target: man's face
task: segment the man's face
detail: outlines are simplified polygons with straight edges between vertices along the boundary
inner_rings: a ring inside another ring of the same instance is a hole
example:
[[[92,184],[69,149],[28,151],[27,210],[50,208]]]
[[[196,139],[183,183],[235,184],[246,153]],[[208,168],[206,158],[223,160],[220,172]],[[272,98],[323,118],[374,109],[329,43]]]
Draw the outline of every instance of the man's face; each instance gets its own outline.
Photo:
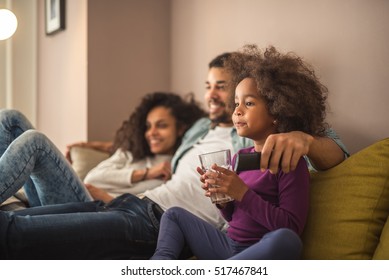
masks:
[[[206,85],[205,101],[208,106],[209,112],[209,117],[211,121],[221,126],[232,126],[231,111],[227,106],[229,101],[230,95],[228,84],[231,78],[229,73],[228,73],[222,68],[213,67],[209,69]]]

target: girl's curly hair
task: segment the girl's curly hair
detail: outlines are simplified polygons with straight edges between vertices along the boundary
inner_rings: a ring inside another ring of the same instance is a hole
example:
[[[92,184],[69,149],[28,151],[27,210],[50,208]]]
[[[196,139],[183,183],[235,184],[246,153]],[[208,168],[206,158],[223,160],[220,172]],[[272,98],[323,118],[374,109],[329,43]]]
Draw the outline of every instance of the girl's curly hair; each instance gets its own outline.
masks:
[[[153,108],[161,106],[170,109],[172,116],[176,119],[177,129],[181,129],[183,126],[185,131],[189,128],[200,118],[206,116],[205,112],[195,100],[193,94],[189,94],[184,98],[174,93],[156,92],[144,96],[139,105],[130,116],[129,119],[124,121],[121,127],[117,130],[113,145],[112,151],[115,151],[120,148],[124,151],[129,151],[132,153],[134,160],[142,159],[147,156],[153,156],[149,146],[145,139],[146,123],[147,115]],[[181,144],[182,136],[177,139],[175,149]]]
[[[293,53],[280,54],[275,47],[271,46],[262,53],[256,45],[245,45],[241,51],[232,53],[230,57],[225,62],[225,67],[232,73],[233,79],[232,83],[235,89],[237,84],[245,78],[251,78],[255,80],[258,90],[259,95],[265,103],[268,111],[277,121],[277,133],[288,132],[297,130],[314,135],[323,136],[328,125],[325,121],[326,111],[326,102],[328,91],[326,87],[320,82],[311,66],[303,61],[302,59]]]

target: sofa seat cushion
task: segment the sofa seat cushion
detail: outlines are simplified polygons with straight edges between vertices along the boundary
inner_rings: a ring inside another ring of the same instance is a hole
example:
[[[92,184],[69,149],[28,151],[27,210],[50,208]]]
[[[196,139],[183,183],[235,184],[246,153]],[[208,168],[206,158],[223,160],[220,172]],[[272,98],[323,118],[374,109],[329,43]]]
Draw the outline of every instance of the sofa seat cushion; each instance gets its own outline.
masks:
[[[376,143],[351,156],[338,166],[326,171],[311,174],[311,193],[310,210],[305,230],[302,237],[304,242],[303,259],[372,259],[379,242],[381,234],[388,217],[389,209],[389,137]]]

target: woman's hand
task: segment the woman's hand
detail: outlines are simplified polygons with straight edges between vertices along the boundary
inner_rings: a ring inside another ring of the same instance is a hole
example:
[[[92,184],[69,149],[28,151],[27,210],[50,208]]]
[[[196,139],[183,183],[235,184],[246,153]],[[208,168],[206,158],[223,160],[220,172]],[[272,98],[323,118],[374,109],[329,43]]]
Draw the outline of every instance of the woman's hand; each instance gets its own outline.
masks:
[[[100,200],[106,203],[110,202],[114,198],[105,191],[101,189],[89,184],[85,184],[86,187],[88,191],[94,200]]]
[[[197,168],[197,172],[201,175],[199,180],[203,183],[202,188],[206,191],[205,195],[209,197],[213,193],[223,193],[228,195],[238,201],[241,201],[244,195],[248,189],[247,185],[244,183],[236,173],[228,169],[218,166],[215,163],[212,167],[212,170],[208,170],[204,173],[200,167]],[[212,185],[215,185],[219,187],[212,187]]]
[[[165,161],[165,162],[160,163],[150,168],[149,169],[146,179],[161,179],[165,181],[169,180],[171,177],[171,164],[169,161]]]

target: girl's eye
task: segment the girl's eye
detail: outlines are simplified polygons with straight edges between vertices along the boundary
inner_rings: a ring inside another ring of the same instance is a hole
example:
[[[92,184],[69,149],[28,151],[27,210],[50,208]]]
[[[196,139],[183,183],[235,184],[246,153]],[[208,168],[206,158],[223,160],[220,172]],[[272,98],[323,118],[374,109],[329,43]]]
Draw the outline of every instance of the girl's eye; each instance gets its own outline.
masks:
[[[252,102],[246,102],[246,106],[253,106],[255,104]]]
[[[239,103],[235,103],[235,108],[239,107]]]

